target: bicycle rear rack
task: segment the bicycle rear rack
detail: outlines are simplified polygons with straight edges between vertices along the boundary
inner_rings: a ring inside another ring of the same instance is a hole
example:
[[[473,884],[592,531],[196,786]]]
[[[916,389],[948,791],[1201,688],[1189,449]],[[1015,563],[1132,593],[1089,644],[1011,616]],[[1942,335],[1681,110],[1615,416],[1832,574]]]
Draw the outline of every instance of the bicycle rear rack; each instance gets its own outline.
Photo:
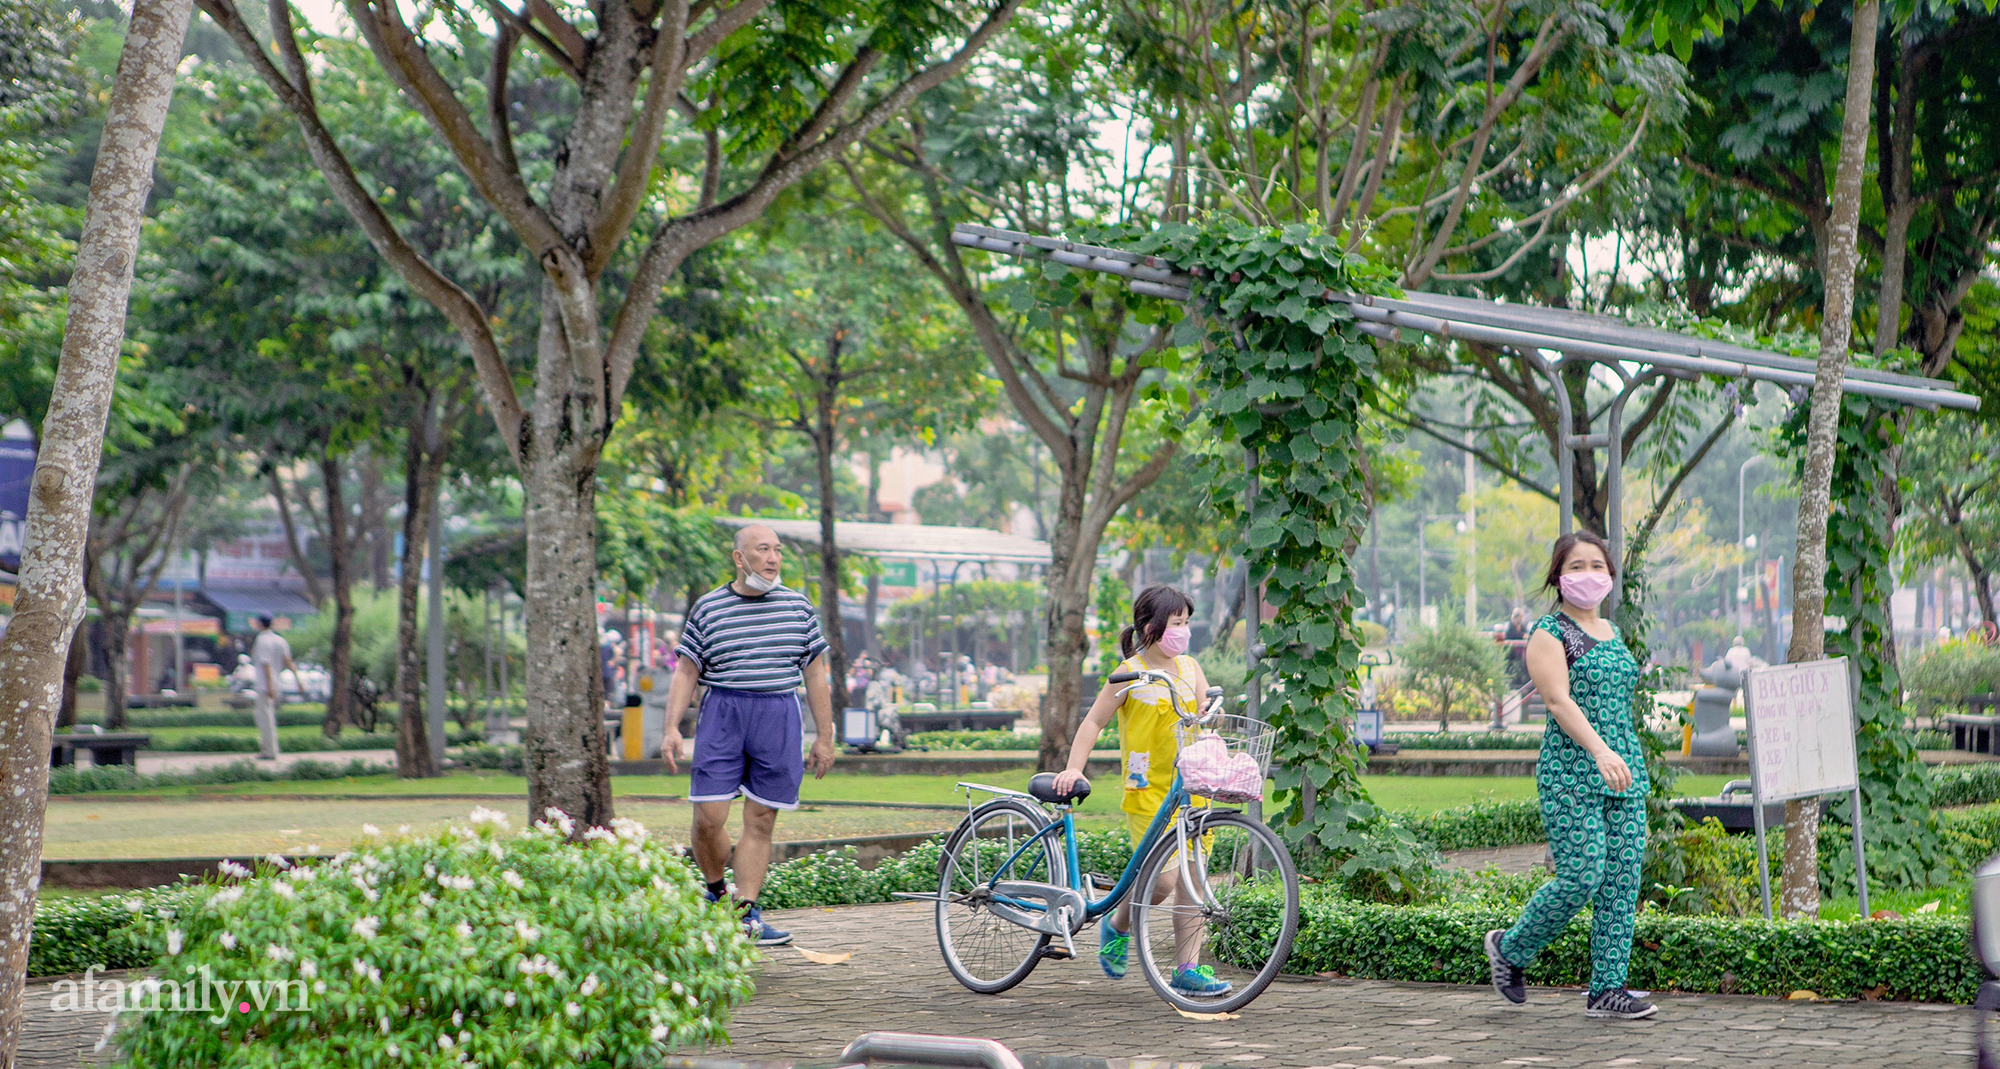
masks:
[[[1023,1064],[1010,1048],[994,1040],[889,1032],[872,1032],[861,1035],[843,1050],[837,1064],[843,1069],[874,1064],[949,1067],[953,1069],[1023,1069]]]

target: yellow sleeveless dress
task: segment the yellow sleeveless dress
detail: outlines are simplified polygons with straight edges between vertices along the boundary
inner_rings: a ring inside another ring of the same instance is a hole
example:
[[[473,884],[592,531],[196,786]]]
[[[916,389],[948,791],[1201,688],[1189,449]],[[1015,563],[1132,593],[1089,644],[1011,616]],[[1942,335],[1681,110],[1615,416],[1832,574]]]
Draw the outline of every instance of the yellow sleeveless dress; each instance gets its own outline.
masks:
[[[1147,682],[1133,688],[1122,701],[1117,714],[1124,793],[1122,805],[1132,842],[1137,845],[1166,799],[1174,779],[1178,747],[1174,730],[1178,721],[1165,683]],[[1184,711],[1196,712],[1200,697],[1193,682],[1198,665],[1190,655],[1175,657],[1173,694]],[[1148,668],[1140,654],[1123,661],[1115,671],[1130,672]]]

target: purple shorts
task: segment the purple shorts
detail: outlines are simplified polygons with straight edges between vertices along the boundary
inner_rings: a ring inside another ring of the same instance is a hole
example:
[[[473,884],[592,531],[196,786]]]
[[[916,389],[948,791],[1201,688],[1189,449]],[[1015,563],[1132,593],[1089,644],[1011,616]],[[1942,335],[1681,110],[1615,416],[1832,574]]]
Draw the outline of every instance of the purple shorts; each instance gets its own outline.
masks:
[[[690,796],[692,802],[729,801],[740,795],[772,809],[797,809],[804,772],[801,706],[795,692],[757,692],[711,687],[702,703],[696,725]]]

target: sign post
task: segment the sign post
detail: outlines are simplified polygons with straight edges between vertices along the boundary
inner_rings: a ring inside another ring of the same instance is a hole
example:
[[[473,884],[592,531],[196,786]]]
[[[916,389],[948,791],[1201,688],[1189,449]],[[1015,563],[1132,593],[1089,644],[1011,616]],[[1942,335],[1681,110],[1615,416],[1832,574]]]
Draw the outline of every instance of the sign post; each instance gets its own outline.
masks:
[[[1863,840],[1863,826],[1855,748],[1854,695],[1849,663],[1845,657],[1752,669],[1745,676],[1744,691],[1753,791],[1753,807],[1763,911],[1767,920],[1772,918],[1769,864],[1764,813],[1766,804],[1846,792],[1852,799],[1853,847],[1860,914],[1869,915]]]

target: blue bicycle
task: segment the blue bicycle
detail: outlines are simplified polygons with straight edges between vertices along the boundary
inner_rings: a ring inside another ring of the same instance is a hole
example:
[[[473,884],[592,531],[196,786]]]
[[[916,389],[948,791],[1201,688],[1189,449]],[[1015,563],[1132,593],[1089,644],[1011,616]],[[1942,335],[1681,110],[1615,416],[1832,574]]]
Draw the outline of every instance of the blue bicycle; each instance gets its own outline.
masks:
[[[974,807],[945,843],[937,895],[902,895],[934,901],[939,948],[952,976],[975,993],[1000,993],[1022,982],[1043,958],[1076,959],[1074,936],[1130,899],[1130,948],[1151,987],[1167,1003],[1192,1013],[1230,1012],[1254,1000],[1282,969],[1298,929],[1299,888],[1293,861],[1276,835],[1259,820],[1223,803],[1259,796],[1272,742],[1269,724],[1221,712],[1221,688],[1213,688],[1205,712],[1186,713],[1174,702],[1182,760],[1167,798],[1117,879],[1082,872],[1071,808],[1090,794],[1089,781],[1080,781],[1068,796],[1055,792],[1053,772],[1034,776],[1027,793],[972,783],[960,787],[997,796]],[[1211,739],[1257,763],[1231,787],[1192,791],[1184,780],[1191,745]],[[1177,967],[1207,964],[1227,986],[1201,995],[1174,985]],[[1145,671],[1112,675],[1108,683],[1163,684],[1172,695],[1172,678],[1164,673]]]

